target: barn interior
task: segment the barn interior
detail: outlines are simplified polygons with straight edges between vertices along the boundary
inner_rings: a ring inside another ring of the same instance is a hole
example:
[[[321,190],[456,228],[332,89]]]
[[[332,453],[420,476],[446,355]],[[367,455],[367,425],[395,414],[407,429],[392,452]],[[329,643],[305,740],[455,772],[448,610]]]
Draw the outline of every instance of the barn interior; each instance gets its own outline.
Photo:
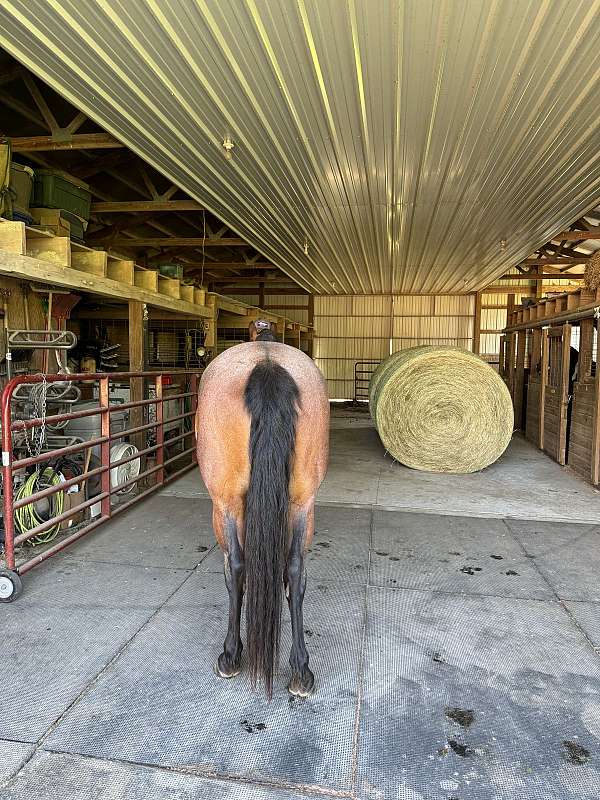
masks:
[[[0,7],[0,252],[3,519],[0,537],[0,594],[5,666],[0,679],[0,795],[10,800],[64,798],[309,798],[436,800],[597,799],[600,795],[600,595],[595,578],[600,557],[600,372],[596,371],[600,297],[600,173],[597,124],[589,112],[600,93],[594,31],[599,11],[570,0],[515,9],[491,4],[357,2],[116,2],[108,4],[11,0]],[[311,357],[325,377],[331,408],[329,469],[317,497],[315,538],[308,552],[304,631],[318,690],[306,700],[287,695],[290,627],[285,607],[282,653],[271,702],[252,686],[246,673],[226,682],[212,672],[228,620],[222,556],[212,532],[211,501],[195,462],[194,412],[198,381],[213,359],[243,341],[255,320],[269,320],[281,341]],[[511,394],[515,431],[505,452],[486,469],[468,474],[424,472],[400,463],[390,455],[369,411],[369,384],[376,369],[390,354],[425,345],[466,349],[488,363]],[[26,500],[41,489],[45,507]]]

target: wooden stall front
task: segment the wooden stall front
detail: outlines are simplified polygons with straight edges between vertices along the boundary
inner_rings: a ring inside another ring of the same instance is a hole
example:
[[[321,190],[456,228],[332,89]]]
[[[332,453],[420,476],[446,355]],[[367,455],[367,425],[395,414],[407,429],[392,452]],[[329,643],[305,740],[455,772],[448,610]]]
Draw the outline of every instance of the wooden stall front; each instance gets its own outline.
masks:
[[[600,305],[600,292],[582,290],[541,301],[526,308],[517,308],[509,316],[509,322],[501,343],[500,372],[511,392],[515,414],[515,425],[523,430],[526,438],[560,464],[565,465],[594,485],[600,484],[600,372],[597,367],[598,329]]]

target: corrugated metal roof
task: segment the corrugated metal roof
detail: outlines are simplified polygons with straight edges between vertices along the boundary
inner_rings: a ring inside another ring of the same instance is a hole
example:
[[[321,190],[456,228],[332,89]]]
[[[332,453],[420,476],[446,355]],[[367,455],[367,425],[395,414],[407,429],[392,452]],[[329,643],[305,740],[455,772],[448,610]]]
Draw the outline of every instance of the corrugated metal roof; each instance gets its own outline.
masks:
[[[306,288],[321,293],[462,292],[483,287],[585,212],[600,194],[600,150],[597,146],[600,56],[597,40],[599,0],[203,0],[1,0],[0,43],[19,60],[212,211]],[[232,161],[222,158],[225,135],[235,142]]]

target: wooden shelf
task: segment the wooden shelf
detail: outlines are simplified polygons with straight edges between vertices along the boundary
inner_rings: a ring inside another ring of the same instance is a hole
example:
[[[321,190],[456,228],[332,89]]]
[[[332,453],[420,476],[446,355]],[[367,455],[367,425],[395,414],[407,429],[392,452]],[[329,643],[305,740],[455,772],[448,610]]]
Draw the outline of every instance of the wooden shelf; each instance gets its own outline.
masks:
[[[203,289],[184,285],[177,279],[165,278],[154,271],[144,269],[131,260],[119,258],[101,250],[94,250],[62,236],[57,236],[45,230],[26,226],[22,223],[0,219],[0,274],[25,280],[31,280],[125,301],[135,300],[176,313],[197,317],[208,318],[213,317],[213,309],[205,305],[205,293]]]

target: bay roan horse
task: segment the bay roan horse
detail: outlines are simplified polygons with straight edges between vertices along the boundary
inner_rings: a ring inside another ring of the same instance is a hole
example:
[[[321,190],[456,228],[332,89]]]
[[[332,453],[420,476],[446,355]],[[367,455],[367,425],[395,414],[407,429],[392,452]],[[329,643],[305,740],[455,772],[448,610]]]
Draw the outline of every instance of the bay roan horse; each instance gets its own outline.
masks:
[[[313,538],[315,494],[325,475],[328,458],[329,403],[324,379],[312,360],[296,348],[272,341],[272,334],[266,332],[258,340],[234,346],[215,358],[204,372],[200,386],[196,421],[198,465],[213,502],[213,528],[224,557],[225,582],[229,593],[229,625],[222,652],[214,667],[220,677],[229,678],[240,673],[242,649],[240,621],[244,592],[246,596],[246,621],[247,657],[252,684],[262,681],[270,698],[272,694],[274,672],[278,663],[282,599],[285,590],[291,617],[293,642],[290,659],[292,674],[287,690],[293,695],[306,696],[313,691],[314,677],[310,670],[304,636],[302,606],[306,583],[303,557]]]

